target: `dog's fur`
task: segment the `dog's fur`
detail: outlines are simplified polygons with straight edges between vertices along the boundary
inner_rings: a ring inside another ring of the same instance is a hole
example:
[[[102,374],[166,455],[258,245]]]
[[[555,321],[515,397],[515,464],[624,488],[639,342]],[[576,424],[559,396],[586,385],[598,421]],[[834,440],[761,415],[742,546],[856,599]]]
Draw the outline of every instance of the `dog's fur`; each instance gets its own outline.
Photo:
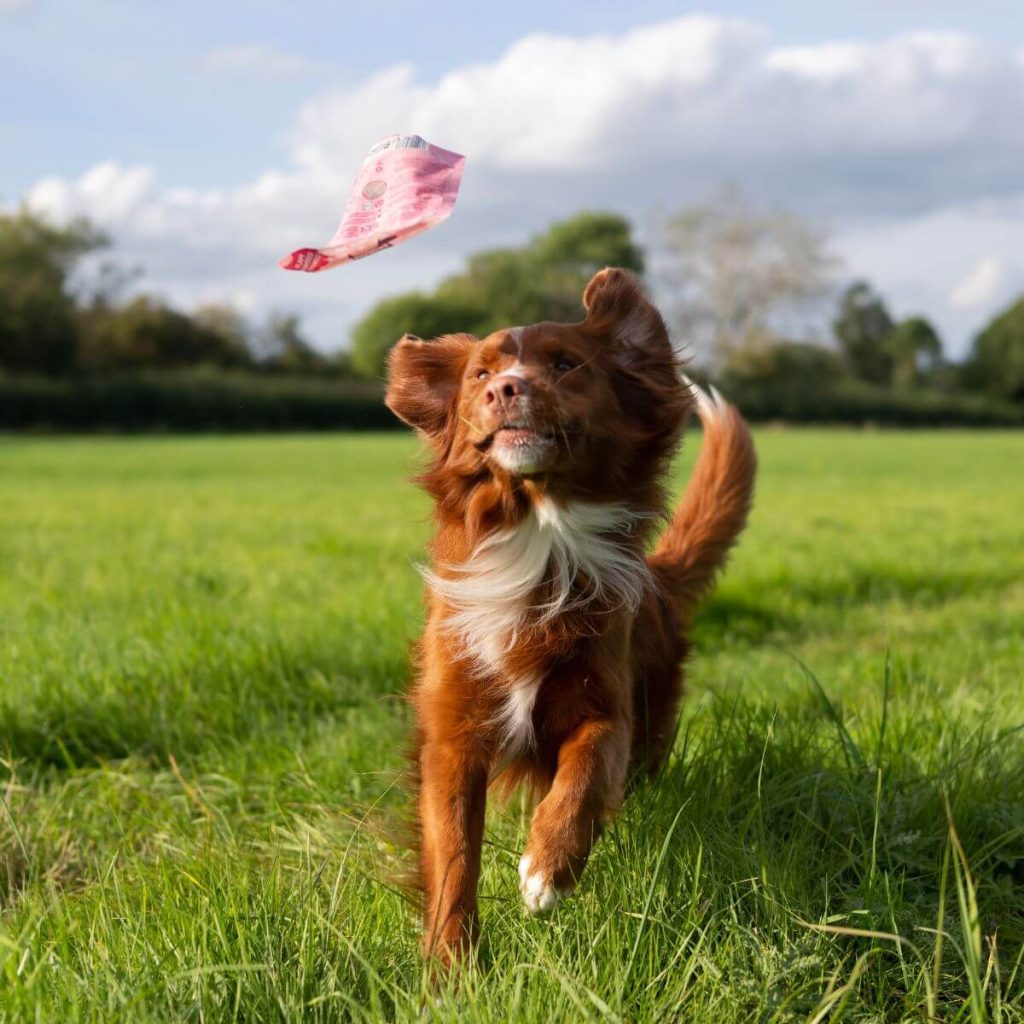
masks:
[[[539,798],[519,872],[523,897],[530,912],[547,910],[576,883],[602,825],[620,806],[630,774],[655,772],[673,735],[681,693],[686,628],[746,520],[755,476],[755,456],[747,427],[733,407],[692,387],[681,374],[662,319],[628,272],[608,268],[595,275],[584,292],[585,320],[573,325],[546,323],[500,330],[481,340],[460,333],[427,342],[407,334],[390,352],[387,405],[428,440],[431,462],[418,481],[436,499],[436,531],[428,580],[428,613],[413,696],[417,717],[418,802],[426,952],[447,961],[471,944],[477,933],[476,897],[487,788],[492,781],[529,784]],[[652,555],[644,551],[666,509],[665,474],[694,404],[704,427],[703,447],[688,489]]]

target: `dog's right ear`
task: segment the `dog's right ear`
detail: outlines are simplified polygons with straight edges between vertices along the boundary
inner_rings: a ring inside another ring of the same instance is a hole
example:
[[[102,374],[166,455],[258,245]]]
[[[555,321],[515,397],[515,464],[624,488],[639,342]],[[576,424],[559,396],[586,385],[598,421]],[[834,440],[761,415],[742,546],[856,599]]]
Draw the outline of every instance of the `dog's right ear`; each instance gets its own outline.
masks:
[[[447,335],[433,341],[424,341],[414,335],[406,334],[391,349],[388,359],[388,386],[385,400],[389,409],[402,420],[431,439],[439,438],[452,421],[460,387],[474,338],[467,334]]]

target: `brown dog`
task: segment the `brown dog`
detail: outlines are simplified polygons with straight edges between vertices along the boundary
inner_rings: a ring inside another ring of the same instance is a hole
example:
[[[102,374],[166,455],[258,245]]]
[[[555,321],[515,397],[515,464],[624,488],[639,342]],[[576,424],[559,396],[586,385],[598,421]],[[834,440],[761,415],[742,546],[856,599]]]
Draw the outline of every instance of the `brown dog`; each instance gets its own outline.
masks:
[[[735,409],[696,390],[682,376],[662,319],[628,272],[606,268],[591,280],[582,296],[587,318],[574,325],[547,323],[498,331],[481,340],[461,333],[426,342],[407,334],[391,351],[387,405],[428,440],[432,462],[418,481],[436,499],[436,532],[428,581],[428,613],[415,688],[422,884],[425,895],[425,951],[447,961],[472,942],[477,932],[476,898],[487,788],[492,780],[529,783],[540,798],[518,871],[528,911],[546,911],[576,883],[603,823],[621,806],[629,773],[656,771],[673,735],[681,693],[686,628],[746,520],[757,465],[749,432]],[[665,475],[694,403],[704,428],[704,445],[686,493],[652,555],[645,557],[647,542],[666,513]]]

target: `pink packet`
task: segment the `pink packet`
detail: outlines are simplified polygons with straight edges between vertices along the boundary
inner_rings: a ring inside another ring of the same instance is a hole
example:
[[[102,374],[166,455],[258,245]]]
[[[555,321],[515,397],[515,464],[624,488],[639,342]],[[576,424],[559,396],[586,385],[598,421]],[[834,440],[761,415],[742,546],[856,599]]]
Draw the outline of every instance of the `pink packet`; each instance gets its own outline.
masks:
[[[432,145],[416,135],[392,135],[372,147],[358,174],[341,222],[326,247],[298,249],[278,262],[283,269],[315,272],[328,269],[390,247],[445,220],[453,209],[460,184],[465,160],[464,156]]]

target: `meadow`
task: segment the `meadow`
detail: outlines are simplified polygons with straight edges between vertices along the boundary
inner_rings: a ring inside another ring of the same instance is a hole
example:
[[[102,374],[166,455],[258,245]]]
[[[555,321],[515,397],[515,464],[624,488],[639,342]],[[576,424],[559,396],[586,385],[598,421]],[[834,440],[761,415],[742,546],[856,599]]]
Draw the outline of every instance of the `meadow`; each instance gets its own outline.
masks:
[[[430,527],[426,500],[406,482],[416,462],[416,443],[404,435],[0,440],[0,1021],[166,1022],[408,1020],[508,1021],[1022,1021],[1024,1010],[1024,433],[761,430],[757,435],[762,471],[751,526],[696,629],[688,697],[671,760],[657,779],[641,788],[600,843],[578,892],[544,920],[524,915],[515,870],[529,815],[519,802],[490,808],[481,892],[483,943],[476,961],[448,984],[430,986],[418,957],[416,914],[393,879],[406,860],[388,825],[406,805],[400,785],[409,715],[401,696],[423,607],[415,565]],[[692,434],[676,470],[680,490],[701,441]]]

